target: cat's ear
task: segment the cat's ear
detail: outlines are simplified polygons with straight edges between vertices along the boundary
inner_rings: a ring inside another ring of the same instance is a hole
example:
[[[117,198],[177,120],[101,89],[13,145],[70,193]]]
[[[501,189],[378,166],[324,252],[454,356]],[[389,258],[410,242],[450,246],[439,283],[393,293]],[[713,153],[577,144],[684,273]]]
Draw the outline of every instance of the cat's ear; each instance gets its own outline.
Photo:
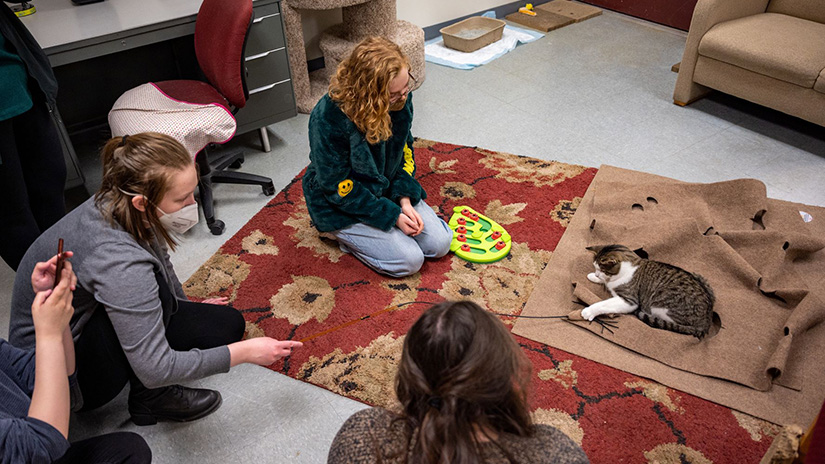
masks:
[[[615,266],[618,262],[619,261],[614,258],[611,258],[604,260],[601,264],[606,267],[609,268]]]
[[[605,247],[601,246],[588,246],[590,247],[586,247],[586,250],[593,252],[595,254],[597,254]]]

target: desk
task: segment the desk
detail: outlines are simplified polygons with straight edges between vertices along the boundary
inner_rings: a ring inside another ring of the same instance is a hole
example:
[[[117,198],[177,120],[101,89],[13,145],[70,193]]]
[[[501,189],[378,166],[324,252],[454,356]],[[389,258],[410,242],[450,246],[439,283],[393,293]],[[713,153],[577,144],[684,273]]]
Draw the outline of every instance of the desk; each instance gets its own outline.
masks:
[[[100,3],[76,6],[69,0],[35,0],[36,13],[21,19],[48,56],[59,82],[58,107],[55,117],[66,157],[68,172],[67,187],[83,185],[83,178],[69,134],[73,135],[105,126],[106,115],[116,99],[125,91],[146,82],[174,79],[199,79],[200,74],[194,54],[193,37],[200,0],[106,0]],[[255,17],[248,41],[246,57],[250,95],[247,105],[237,114],[238,134],[259,128],[265,152],[270,150],[265,126],[296,115],[295,101],[285,45],[279,0],[254,0],[253,9]]]

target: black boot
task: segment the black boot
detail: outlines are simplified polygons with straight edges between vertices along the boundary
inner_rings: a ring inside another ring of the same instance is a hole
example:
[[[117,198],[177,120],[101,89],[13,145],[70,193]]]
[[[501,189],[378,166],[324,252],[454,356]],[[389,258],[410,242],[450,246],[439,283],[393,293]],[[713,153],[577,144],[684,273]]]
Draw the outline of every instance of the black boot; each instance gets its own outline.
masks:
[[[219,392],[206,389],[189,388],[178,385],[174,385],[153,389],[149,389],[137,381],[132,381],[128,401],[128,408],[132,421],[137,425],[142,426],[155,424],[159,421],[166,421],[185,422],[199,419],[210,414],[219,408],[222,402],[222,398]]]

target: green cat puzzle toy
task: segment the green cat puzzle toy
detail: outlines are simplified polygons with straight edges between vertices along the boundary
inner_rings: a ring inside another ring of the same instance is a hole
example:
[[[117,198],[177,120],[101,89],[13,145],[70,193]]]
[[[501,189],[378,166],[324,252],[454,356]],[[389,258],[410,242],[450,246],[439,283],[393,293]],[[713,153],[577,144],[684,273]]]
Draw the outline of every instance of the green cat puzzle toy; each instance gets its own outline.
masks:
[[[511,236],[496,222],[467,206],[456,206],[448,224],[453,231],[453,238],[450,248],[458,257],[471,262],[482,263],[489,263],[497,261],[507,256],[511,248]]]

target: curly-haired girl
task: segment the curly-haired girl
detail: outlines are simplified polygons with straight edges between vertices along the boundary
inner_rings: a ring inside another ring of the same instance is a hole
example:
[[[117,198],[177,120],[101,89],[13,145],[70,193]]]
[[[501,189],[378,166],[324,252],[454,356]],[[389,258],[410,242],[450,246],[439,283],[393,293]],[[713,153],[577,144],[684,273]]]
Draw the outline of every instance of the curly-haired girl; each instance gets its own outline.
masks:
[[[414,83],[408,59],[397,45],[385,38],[371,37],[361,42],[341,64],[331,82],[329,91],[314,108],[309,120],[310,163],[303,181],[303,188],[310,216],[318,231],[332,233],[337,239],[342,250],[351,253],[377,272],[397,277],[409,275],[418,271],[426,258],[438,258],[448,253],[453,233],[424,201],[426,193],[415,178],[416,169],[411,131],[413,112],[411,89]]]

